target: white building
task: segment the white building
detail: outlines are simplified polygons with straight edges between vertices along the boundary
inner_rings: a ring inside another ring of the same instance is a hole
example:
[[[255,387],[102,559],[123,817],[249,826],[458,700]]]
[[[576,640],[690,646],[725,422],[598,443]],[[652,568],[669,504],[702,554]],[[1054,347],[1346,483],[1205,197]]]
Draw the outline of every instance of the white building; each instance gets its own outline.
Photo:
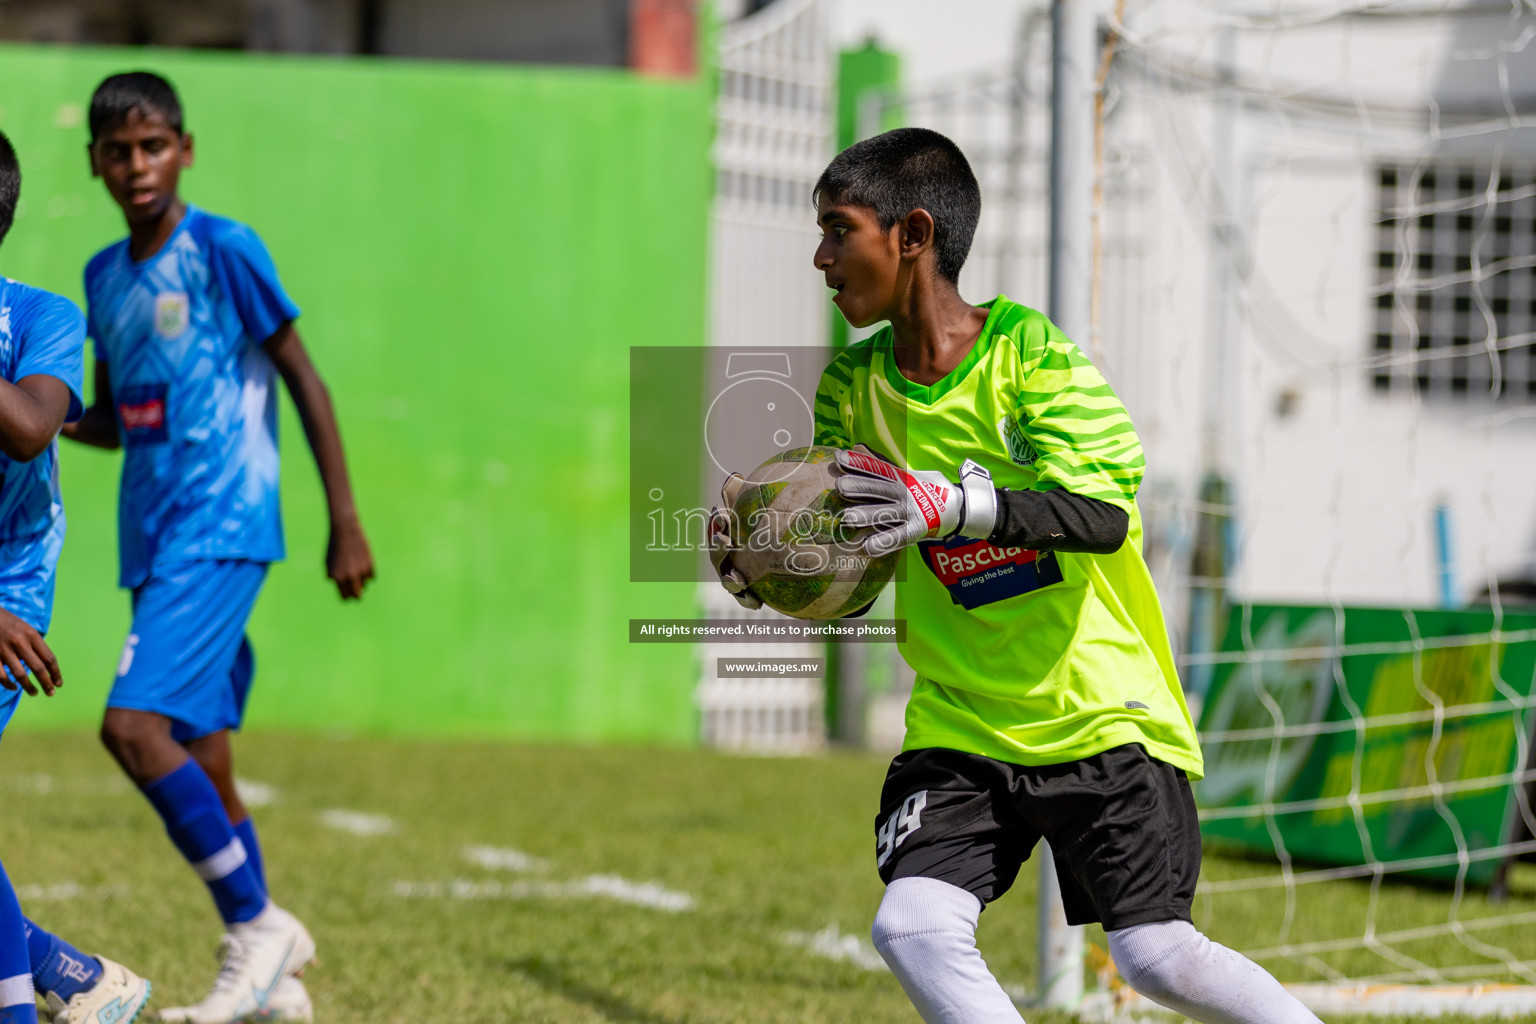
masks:
[[[1148,198],[1127,224],[1146,253],[1138,284],[1146,329],[1103,337],[1106,354],[1146,439],[1153,478],[1188,500],[1205,461],[1213,456],[1235,484],[1238,551],[1233,578],[1238,595],[1255,600],[1434,606],[1442,599],[1436,506],[1447,509],[1453,600],[1470,601],[1498,580],[1536,574],[1536,305],[1536,232],[1530,116],[1536,113],[1535,17],[1494,4],[1401,4],[1367,13],[1329,14],[1314,4],[1288,4],[1295,14],[1216,22],[1209,4],[1164,4],[1129,25],[1109,134],[1140,166]]]

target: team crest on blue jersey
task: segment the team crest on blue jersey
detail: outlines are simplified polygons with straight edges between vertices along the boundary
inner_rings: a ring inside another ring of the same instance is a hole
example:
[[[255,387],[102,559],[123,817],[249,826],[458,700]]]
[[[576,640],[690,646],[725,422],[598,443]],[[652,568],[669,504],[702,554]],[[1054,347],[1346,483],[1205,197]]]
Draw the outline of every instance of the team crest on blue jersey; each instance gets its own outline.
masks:
[[[997,426],[1011,461],[1020,466],[1026,467],[1032,464],[1038,457],[1038,453],[1024,432],[1021,420],[1010,413],[999,420]]]
[[[168,340],[178,337],[188,328],[190,318],[188,296],[182,292],[170,292],[157,295],[155,299],[154,314],[154,331],[160,338]]]

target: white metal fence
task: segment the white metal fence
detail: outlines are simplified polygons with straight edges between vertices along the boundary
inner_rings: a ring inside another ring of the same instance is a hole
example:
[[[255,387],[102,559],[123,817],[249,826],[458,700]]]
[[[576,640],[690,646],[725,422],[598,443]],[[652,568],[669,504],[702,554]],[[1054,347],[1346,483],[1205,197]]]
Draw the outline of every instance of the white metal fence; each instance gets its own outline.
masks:
[[[711,344],[738,347],[827,346],[830,321],[826,290],[809,266],[818,235],[809,201],[813,184],[831,155],[834,126],[834,60],[828,27],[829,0],[781,0],[758,12],[722,26],[718,57],[720,80],[714,153],[716,192],[711,220]],[[823,679],[715,677],[719,657],[813,658],[823,653],[821,644],[709,645],[700,646],[701,676],[698,692],[702,742],[712,747],[758,753],[801,754],[823,749],[827,739]],[[711,618],[771,619],[778,613],[742,609],[715,584],[700,588],[704,613]]]

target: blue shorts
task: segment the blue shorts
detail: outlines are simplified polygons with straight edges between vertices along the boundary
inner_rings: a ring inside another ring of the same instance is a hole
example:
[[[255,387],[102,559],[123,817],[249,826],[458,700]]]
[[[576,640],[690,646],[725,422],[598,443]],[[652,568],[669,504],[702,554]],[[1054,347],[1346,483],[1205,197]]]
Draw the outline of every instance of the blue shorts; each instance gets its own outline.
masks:
[[[22,619],[43,635],[47,634],[53,603],[56,565],[63,542],[65,527],[64,517],[60,514],[47,531],[34,537],[0,543],[0,600],[0,607]],[[0,687],[0,733],[4,729],[16,711],[23,693],[21,689],[10,690]],[[1,666],[0,673],[10,680],[11,672]]]
[[[268,569],[267,563],[242,560],[203,560],[175,563],[158,569],[133,592],[133,621],[106,706],[159,713],[173,720],[173,737],[181,743],[240,726],[254,670],[254,655],[244,631]]]
[[[19,699],[22,694],[21,690],[8,690],[0,687],[0,733],[2,733],[15,712]]]

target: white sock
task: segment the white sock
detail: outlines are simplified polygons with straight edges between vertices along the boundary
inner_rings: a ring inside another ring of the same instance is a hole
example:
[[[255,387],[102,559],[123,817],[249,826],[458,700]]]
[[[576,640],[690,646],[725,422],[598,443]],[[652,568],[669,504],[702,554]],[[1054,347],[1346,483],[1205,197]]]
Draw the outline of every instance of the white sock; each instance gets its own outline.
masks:
[[[1211,941],[1187,922],[1175,920],[1134,926],[1106,933],[1110,953],[1121,976],[1139,993],[1202,1024],[1321,1024],[1318,1018],[1262,968],[1234,951]]]
[[[927,1024],[1023,1024],[1021,1015],[985,965],[975,945],[975,929],[981,909],[980,900],[967,891],[939,880],[914,877],[897,879],[888,886],[874,921],[872,939],[878,950]]]

